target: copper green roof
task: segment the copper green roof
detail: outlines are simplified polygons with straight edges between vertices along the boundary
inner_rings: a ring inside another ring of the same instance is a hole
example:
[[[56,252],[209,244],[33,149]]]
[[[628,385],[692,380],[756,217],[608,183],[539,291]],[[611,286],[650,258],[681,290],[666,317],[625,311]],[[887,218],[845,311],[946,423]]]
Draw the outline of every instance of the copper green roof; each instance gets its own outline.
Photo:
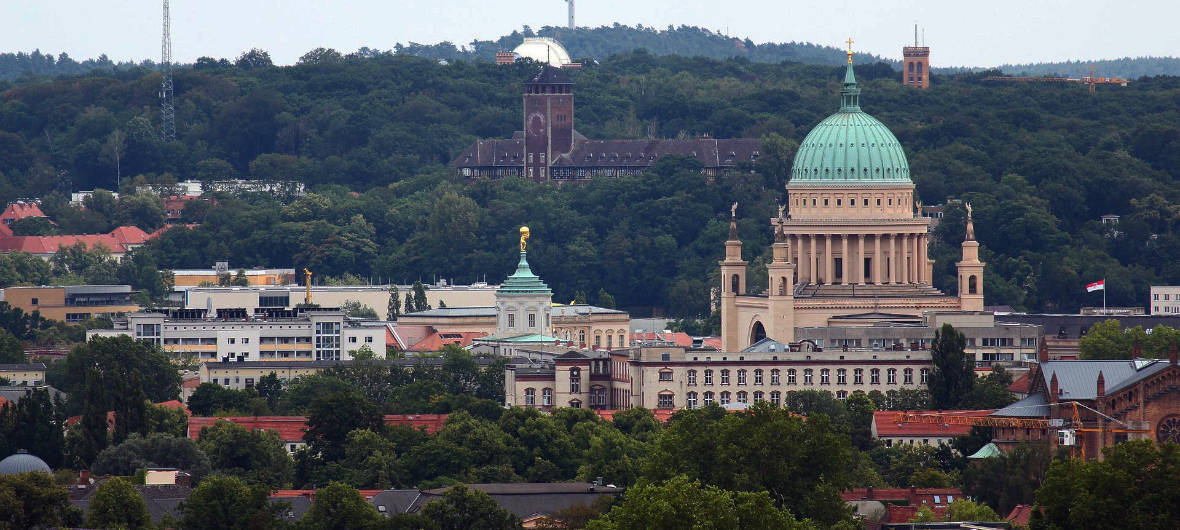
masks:
[[[505,280],[500,286],[497,291],[498,294],[551,294],[551,291],[545,283],[537,276],[532,272],[526,258],[526,251],[520,251],[520,259],[516,271]]]
[[[839,110],[822,121],[808,134],[797,151],[788,185],[826,186],[889,185],[912,185],[906,156],[899,142],[884,124],[861,110],[859,104],[860,93],[851,63],[848,64],[841,92],[841,106]]]
[[[1001,450],[993,443],[989,442],[973,454],[967,457],[970,459],[983,459],[997,457],[1003,454]]]

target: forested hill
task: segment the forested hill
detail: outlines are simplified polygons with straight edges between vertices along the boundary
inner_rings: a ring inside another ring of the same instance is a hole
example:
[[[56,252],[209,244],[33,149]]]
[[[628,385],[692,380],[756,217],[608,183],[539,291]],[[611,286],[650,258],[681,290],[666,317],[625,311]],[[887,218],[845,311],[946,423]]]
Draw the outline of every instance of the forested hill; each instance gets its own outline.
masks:
[[[817,122],[838,108],[840,67],[624,54],[574,72],[577,130],[592,138],[694,135],[764,137],[764,148],[755,169],[707,184],[690,165],[670,159],[651,174],[565,187],[514,181],[463,182],[444,168],[451,157],[479,137],[506,138],[520,125],[521,85],[538,67],[524,62],[509,66],[390,55],[342,57],[324,50],[295,67],[272,67],[262,53],[230,62],[206,62],[176,71],[177,141],[162,144],[157,137],[159,74],[145,69],[16,85],[0,81],[0,201],[43,196],[43,207],[64,231],[102,231],[125,218],[154,230],[159,222],[136,215],[149,200],[78,211],[64,206],[69,191],[115,186],[120,171],[125,194],[138,182],[244,176],[305,181],[314,193],[289,204],[270,196],[220,197],[217,205],[185,210],[198,229],[173,229],[143,250],[162,268],[203,268],[220,259],[236,265],[307,266],[319,275],[408,280],[436,277],[497,282],[514,269],[516,228],[526,224],[534,230],[529,262],[564,301],[605,289],[623,306],[664,306],[675,316],[705,313],[732,202],[738,202],[745,257],[752,262],[751,286],[764,285],[771,233],[766,222],[782,197],[794,148]],[[984,248],[986,303],[1062,312],[1102,302],[1082,286],[1105,276],[1111,305],[1144,305],[1149,285],[1180,283],[1180,90],[1178,78],[1148,78],[1126,87],[1100,86],[1093,96],[1082,85],[1000,86],[978,82],[980,75],[936,76],[930,91],[907,90],[887,64],[858,65],[862,106],[892,129],[906,149],[920,196],[927,205],[958,198],[975,204],[977,236]],[[952,291],[964,211],[952,204],[933,244],[937,285]],[[0,282],[33,281],[11,264],[0,263]],[[76,279],[111,281],[111,276],[67,269]],[[1098,223],[1101,214],[1123,215],[1118,227]]]
[[[755,43],[749,39],[730,36],[695,26],[669,26],[664,29],[616,24],[611,26],[569,28],[546,26],[536,30],[526,27],[493,40],[478,40],[465,44],[446,42],[429,44],[399,43],[386,53],[406,54],[437,59],[493,62],[497,51],[512,50],[527,36],[553,37],[562,43],[575,60],[603,60],[615,54],[625,54],[640,49],[657,56],[670,55],[719,59],[742,58],[755,62],[779,63],[785,61],[834,66],[845,63],[846,57],[844,49],[805,42]],[[1172,57],[1143,57],[1057,63],[1007,64],[997,67],[1007,74],[1088,76],[1091,65],[1095,67],[1097,75],[1136,79],[1143,76],[1180,75],[1180,59]],[[105,56],[78,62],[65,54],[53,55],[34,50],[34,52],[0,53],[0,80],[14,80],[26,75],[39,76],[73,75],[96,70],[107,71],[126,70],[136,67],[134,63],[113,63]],[[861,53],[853,54],[858,63],[886,62],[895,68],[899,68],[900,42],[897,53],[884,57]],[[991,65],[975,65],[971,67],[948,67],[938,64],[936,52],[935,72],[952,73],[987,68]],[[382,52],[364,47],[353,55],[370,56]],[[150,67],[155,63],[148,58],[138,66]],[[199,62],[217,62],[217,58],[202,58]]]

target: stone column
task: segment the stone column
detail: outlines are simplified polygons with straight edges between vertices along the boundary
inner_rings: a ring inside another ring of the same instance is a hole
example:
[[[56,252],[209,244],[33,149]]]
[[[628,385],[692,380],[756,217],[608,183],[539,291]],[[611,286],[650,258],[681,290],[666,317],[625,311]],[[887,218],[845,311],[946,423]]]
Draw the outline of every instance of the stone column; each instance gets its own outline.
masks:
[[[816,235],[813,233],[808,235],[810,242],[809,269],[809,281],[814,284],[818,283],[817,268],[818,262],[817,264],[816,245]]]
[[[842,253],[841,257],[842,261],[842,283],[847,284],[854,283],[850,268],[851,261],[849,253],[849,245],[848,243],[849,235],[845,234],[841,234]]]
[[[882,234],[876,234],[873,236],[875,247],[875,254],[872,265],[873,283],[877,285],[882,284],[882,272],[884,269],[882,264],[883,258],[881,243]]]
[[[832,234],[824,234],[825,250],[824,260],[825,270],[825,280],[828,284],[832,284],[834,281],[834,259],[832,255]]]
[[[897,241],[896,234],[892,233],[888,235],[889,273],[888,283],[896,284],[898,281]]]
[[[910,246],[909,241],[910,234],[900,234],[900,253],[899,251],[901,267],[899,272],[901,277],[900,280],[901,283],[909,283],[910,279],[910,261],[908,258],[908,251]]]
[[[922,277],[923,283],[932,284],[932,278],[929,277],[929,272],[927,267],[928,255],[928,242],[929,234],[922,234],[920,237],[920,250],[921,262],[920,266],[921,270],[920,276]]]
[[[915,233],[912,237],[913,248],[912,252],[913,256],[913,266],[914,273],[912,281],[914,283],[922,283],[922,278],[923,274],[920,255],[920,242],[921,236]]]
[[[858,283],[862,285],[867,284],[867,279],[865,276],[865,272],[863,260],[864,260],[866,246],[865,245],[865,240],[866,236],[863,233],[858,236],[859,243],[857,249],[856,275],[858,279]]]

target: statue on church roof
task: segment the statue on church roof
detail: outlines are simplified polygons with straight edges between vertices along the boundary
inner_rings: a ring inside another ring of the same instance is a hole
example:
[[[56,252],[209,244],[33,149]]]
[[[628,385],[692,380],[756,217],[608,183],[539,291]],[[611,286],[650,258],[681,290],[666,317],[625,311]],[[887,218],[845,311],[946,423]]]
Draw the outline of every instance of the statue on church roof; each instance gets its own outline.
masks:
[[[520,251],[525,253],[526,249],[527,241],[530,236],[530,229],[526,226],[522,226],[519,231],[520,233]]]
[[[967,214],[966,223],[966,240],[971,241],[975,241],[973,222],[973,209],[970,203],[964,203]]]
[[[736,218],[736,210],[738,206],[738,202],[734,202],[731,207],[731,218]]]

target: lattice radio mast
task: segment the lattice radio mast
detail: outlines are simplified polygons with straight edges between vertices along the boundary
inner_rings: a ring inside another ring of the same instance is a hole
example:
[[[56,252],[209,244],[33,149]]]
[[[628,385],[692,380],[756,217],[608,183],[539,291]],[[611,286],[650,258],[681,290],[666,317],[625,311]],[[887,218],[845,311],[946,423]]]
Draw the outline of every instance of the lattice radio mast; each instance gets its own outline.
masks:
[[[169,0],[163,0],[163,26],[161,50],[161,65],[163,73],[163,79],[160,93],[161,117],[161,139],[166,142],[174,140],[176,133],[173,92],[172,52],[170,32]]]

